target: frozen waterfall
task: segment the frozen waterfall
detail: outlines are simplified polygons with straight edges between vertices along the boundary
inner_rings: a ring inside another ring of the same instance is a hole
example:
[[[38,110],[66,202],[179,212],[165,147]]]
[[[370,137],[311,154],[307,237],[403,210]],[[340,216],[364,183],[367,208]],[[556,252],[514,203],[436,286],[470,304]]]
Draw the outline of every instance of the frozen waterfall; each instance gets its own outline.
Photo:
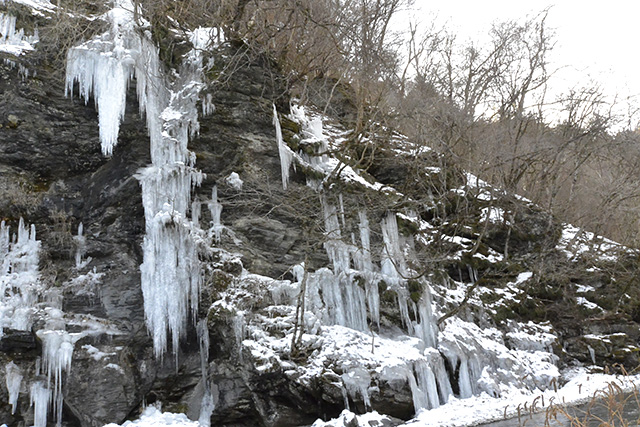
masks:
[[[146,324],[153,338],[155,354],[158,358],[166,352],[170,334],[172,348],[176,356],[180,338],[185,334],[187,320],[197,309],[201,276],[194,234],[199,232],[196,212],[190,221],[188,216],[192,187],[201,184],[204,175],[194,168],[195,156],[187,148],[188,141],[199,129],[197,104],[202,86],[203,65],[201,52],[212,42],[215,35],[212,29],[199,29],[191,33],[190,40],[195,48],[187,54],[179,73],[169,80],[165,75],[158,56],[158,50],[153,44],[148,33],[138,31],[134,19],[134,6],[131,0],[117,0],[113,9],[107,14],[111,27],[109,31],[69,51],[67,64],[66,93],[72,95],[77,81],[80,95],[87,103],[92,95],[99,115],[100,139],[103,153],[110,156],[117,142],[119,127],[125,112],[128,82],[135,77],[140,110],[146,111],[147,130],[150,138],[151,164],[137,173],[141,185],[146,227],[146,233],[143,244],[144,259],[141,268],[141,283],[144,299]],[[204,110],[209,111],[213,109],[209,97]]]

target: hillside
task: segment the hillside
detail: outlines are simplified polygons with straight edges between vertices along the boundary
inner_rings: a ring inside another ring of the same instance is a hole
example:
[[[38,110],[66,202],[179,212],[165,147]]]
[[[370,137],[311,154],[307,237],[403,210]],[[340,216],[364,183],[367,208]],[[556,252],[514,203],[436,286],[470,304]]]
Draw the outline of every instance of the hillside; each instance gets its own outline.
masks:
[[[520,411],[520,403],[574,388],[587,374],[605,381],[638,367],[639,321],[638,252],[564,222],[532,202],[486,183],[430,148],[404,136],[389,126],[371,122],[364,132],[357,129],[361,110],[352,86],[326,75],[291,84],[278,60],[216,28],[183,28],[169,16],[166,27],[134,14],[134,3],[120,0],[109,10],[86,11],[66,21],[50,2],[0,2],[0,76],[0,286],[0,365],[0,426],[101,426],[137,418],[148,404],[160,404],[164,412],[182,413],[202,426],[283,426],[320,425],[347,410],[372,417],[378,425],[399,425],[432,410],[435,425],[461,425]],[[484,402],[494,412],[455,418],[467,402]],[[80,27],[83,41],[65,39]]]

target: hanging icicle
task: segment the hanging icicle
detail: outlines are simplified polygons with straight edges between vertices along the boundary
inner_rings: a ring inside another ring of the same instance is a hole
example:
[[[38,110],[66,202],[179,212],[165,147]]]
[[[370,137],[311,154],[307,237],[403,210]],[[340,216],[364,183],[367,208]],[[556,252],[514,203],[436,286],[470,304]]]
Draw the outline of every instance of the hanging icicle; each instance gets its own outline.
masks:
[[[276,135],[276,140],[277,142],[280,160],[283,189],[287,189],[289,178],[289,172],[293,162],[293,154],[289,147],[284,143],[282,133],[280,122],[275,104],[273,104],[273,123],[275,127]]]

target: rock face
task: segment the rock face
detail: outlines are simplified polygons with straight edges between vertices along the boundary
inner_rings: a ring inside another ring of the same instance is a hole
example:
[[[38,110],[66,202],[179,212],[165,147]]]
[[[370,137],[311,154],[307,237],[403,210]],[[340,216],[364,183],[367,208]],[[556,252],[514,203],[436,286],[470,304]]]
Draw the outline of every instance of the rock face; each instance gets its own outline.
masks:
[[[213,53],[216,74],[234,70],[223,82],[212,77],[204,91],[215,106],[215,113],[200,119],[200,134],[189,143],[198,167],[207,175],[192,197],[207,207],[214,185],[223,208],[221,242],[202,248],[203,281],[198,312],[178,350],[156,359],[146,327],[140,273],[145,222],[137,171],[150,163],[149,139],[131,88],[117,146],[110,158],[101,155],[95,107],[77,99],[65,98],[63,75],[51,69],[53,61],[46,49],[18,57],[0,53],[0,182],[0,216],[14,233],[21,219],[35,227],[40,245],[39,282],[42,287],[29,329],[10,328],[3,319],[0,346],[0,385],[15,376],[1,367],[14,363],[23,374],[15,409],[10,404],[11,390],[0,386],[0,424],[21,427],[35,423],[29,397],[31,383],[48,380],[40,362],[48,344],[42,333],[53,321],[74,343],[70,369],[62,369],[62,426],[95,427],[136,417],[145,403],[162,402],[164,410],[187,413],[192,420],[201,417],[208,392],[216,407],[208,418],[214,426],[298,426],[337,416],[346,405],[361,413],[371,409],[407,420],[420,408],[445,403],[447,396],[486,391],[479,381],[483,366],[497,363],[494,353],[467,359],[454,354],[456,321],[493,328],[490,336],[507,350],[555,351],[560,366],[576,362],[633,366],[638,363],[637,305],[633,305],[633,275],[637,268],[637,254],[627,252],[612,263],[579,251],[580,235],[564,241],[563,226],[532,204],[478,183],[453,167],[444,171],[437,154],[404,154],[394,133],[370,136],[379,149],[371,153],[368,171],[353,172],[352,166],[317,172],[311,159],[323,149],[291,110],[288,89],[275,64],[261,56],[250,56],[243,46],[227,43]],[[343,144],[344,158],[372,149],[352,140],[337,119],[347,124],[354,116],[346,90],[330,109],[337,117],[333,136]],[[272,106],[277,106],[286,144],[301,154],[286,191],[282,187]],[[508,338],[514,324],[528,321],[540,322],[557,335],[537,341]],[[339,320],[339,300],[352,308],[362,294],[366,329],[359,331]],[[442,365],[430,397],[421,391],[424,354]],[[376,363],[385,358],[384,349],[398,344],[418,353],[376,372]],[[332,266],[335,279],[352,287],[353,295],[338,287],[335,306],[325,302],[333,288],[323,281],[329,271]],[[333,84],[320,79],[309,85],[309,101],[326,99],[321,90]],[[207,326],[210,347],[207,357],[195,326],[199,319]],[[299,291],[308,285],[308,313],[299,318]],[[204,208],[199,222],[205,232],[212,226],[213,215]],[[355,348],[340,354],[337,336],[347,336]],[[397,243],[384,225],[392,216],[397,223]],[[442,338],[430,354],[424,348],[434,333]],[[377,226],[366,239],[363,217]],[[364,251],[378,270],[362,268]],[[624,263],[624,268],[606,277],[605,268]],[[0,274],[7,296],[16,287]],[[483,346],[480,338],[469,345],[468,355]],[[338,238],[327,224],[333,214],[337,225]],[[227,179],[234,172],[242,181],[241,188]],[[415,278],[392,276],[401,267]],[[345,247],[346,269],[336,258]],[[467,368],[476,381],[464,383]],[[329,345],[336,345],[335,353],[323,353]],[[76,232],[83,224],[82,244]],[[584,274],[591,267],[603,273]]]

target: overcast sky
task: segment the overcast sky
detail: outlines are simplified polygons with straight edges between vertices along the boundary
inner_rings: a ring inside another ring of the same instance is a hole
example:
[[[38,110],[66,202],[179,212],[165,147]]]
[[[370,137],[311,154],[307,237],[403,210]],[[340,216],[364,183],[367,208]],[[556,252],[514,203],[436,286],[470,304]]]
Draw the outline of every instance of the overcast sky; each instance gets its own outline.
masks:
[[[413,13],[416,19],[424,20],[436,14],[438,23],[448,22],[450,27],[460,36],[477,38],[479,34],[487,32],[492,22],[509,19],[517,19],[535,15],[547,7],[551,7],[547,22],[550,28],[555,29],[557,44],[552,56],[552,66],[569,66],[558,75],[557,85],[566,80],[566,85],[573,86],[580,80],[586,84],[590,76],[602,83],[609,93],[617,93],[623,97],[640,94],[640,50],[638,46],[640,39],[640,0],[579,1],[575,0],[436,0],[415,0],[418,11]]]

